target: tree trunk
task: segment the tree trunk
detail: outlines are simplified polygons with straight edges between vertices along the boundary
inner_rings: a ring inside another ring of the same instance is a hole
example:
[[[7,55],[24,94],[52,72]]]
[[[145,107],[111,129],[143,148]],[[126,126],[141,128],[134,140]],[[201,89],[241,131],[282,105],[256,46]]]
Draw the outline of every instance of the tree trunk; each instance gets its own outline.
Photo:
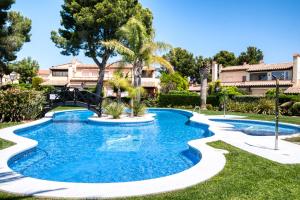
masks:
[[[1,87],[3,83],[2,82],[3,76],[5,75],[1,74],[0,75],[0,85]]]
[[[200,106],[202,110],[206,110],[206,106],[207,92],[207,77],[205,77],[201,79],[201,96],[200,94],[201,100],[201,106]]]
[[[134,71],[134,87],[141,87],[141,82],[142,70],[143,66],[141,61],[136,61],[138,62],[135,62],[133,67]],[[137,102],[140,102],[141,98],[141,95],[139,91],[136,98]]]
[[[103,62],[99,62],[99,60],[95,57],[93,57],[94,62],[95,62],[99,69],[99,76],[97,81],[96,90],[96,95],[100,97],[99,102],[99,104],[102,110],[102,107],[102,94],[104,82],[105,69],[107,62],[109,58],[109,54],[107,53],[103,56],[102,61]],[[101,112],[100,118],[102,114],[102,111]]]

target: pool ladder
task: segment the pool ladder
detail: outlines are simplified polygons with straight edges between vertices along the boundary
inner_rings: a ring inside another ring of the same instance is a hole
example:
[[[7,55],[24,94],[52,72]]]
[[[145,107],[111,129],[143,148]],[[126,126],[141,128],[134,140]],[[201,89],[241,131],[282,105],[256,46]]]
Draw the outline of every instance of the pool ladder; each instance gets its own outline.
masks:
[[[201,110],[200,106],[195,106],[193,110],[193,114],[198,108],[198,112],[200,115]]]

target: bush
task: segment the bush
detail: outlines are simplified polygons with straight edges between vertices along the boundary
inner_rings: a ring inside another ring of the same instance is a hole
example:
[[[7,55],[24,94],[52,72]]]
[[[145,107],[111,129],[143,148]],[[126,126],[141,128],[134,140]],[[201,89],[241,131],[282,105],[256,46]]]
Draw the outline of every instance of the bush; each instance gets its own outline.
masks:
[[[286,102],[280,105],[281,114],[286,115],[292,115],[292,113],[291,109],[294,103],[291,101],[287,102]]]
[[[146,98],[148,99],[144,99],[143,102],[147,107],[157,107],[158,105],[158,98]]]
[[[275,104],[274,100],[268,99],[260,99],[257,103],[257,104],[256,108],[255,113],[260,114],[264,114],[271,115],[276,113],[274,113],[275,109]]]
[[[160,78],[161,84],[161,89],[162,93],[167,93],[171,90],[178,90],[183,91],[188,89],[189,85],[187,78],[183,77],[177,72],[170,74],[163,73]]]
[[[251,102],[258,101],[263,98],[266,98],[261,96],[244,95],[240,96],[242,95],[239,95],[237,96],[233,97],[232,99],[238,102]]]
[[[131,108],[133,111],[133,115],[136,116],[141,116],[145,114],[146,108],[145,104],[141,103],[137,101],[134,101],[133,103],[133,107]]]
[[[252,102],[241,102],[237,101],[229,100],[226,105],[228,111],[237,112],[248,113],[265,114],[269,115],[274,114],[275,107],[275,103],[273,100],[267,99],[260,99],[260,100]]]
[[[209,95],[207,98],[207,104],[210,104],[214,107],[218,107],[220,104],[220,97],[216,95]]]
[[[0,120],[1,122],[8,121],[12,122],[12,121],[16,122],[24,120],[30,120],[35,119],[41,114],[43,107],[44,102],[45,104],[45,98],[42,92],[37,91],[33,90],[28,90],[17,88],[10,88],[12,89],[4,90],[0,91]]]
[[[37,90],[40,90],[40,85],[43,81],[44,80],[40,77],[33,77],[32,80],[32,87]]]
[[[125,108],[124,104],[116,102],[113,102],[107,105],[105,105],[104,110],[105,113],[112,116],[115,119],[119,119]]]
[[[200,96],[198,95],[180,94],[160,94],[159,97],[159,101],[158,99],[159,106],[164,107],[169,107],[184,106],[188,106],[193,105],[191,106],[200,105]]]
[[[294,115],[295,115],[299,116],[300,114],[300,102],[295,102],[297,103],[294,103],[291,109],[293,114]]]

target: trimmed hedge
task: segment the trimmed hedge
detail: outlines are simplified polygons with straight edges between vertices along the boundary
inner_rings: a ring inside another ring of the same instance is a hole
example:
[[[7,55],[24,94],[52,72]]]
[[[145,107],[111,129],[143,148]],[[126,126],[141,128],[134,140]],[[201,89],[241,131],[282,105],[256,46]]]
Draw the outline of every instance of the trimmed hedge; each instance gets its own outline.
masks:
[[[179,94],[160,94],[159,97],[159,106],[164,107],[172,106],[170,107],[177,106],[188,106],[192,105],[192,106],[196,105],[200,105],[200,96],[198,95]]]
[[[179,94],[171,93],[168,94],[160,94],[159,97],[158,102],[159,106],[164,107],[168,107],[168,106],[172,107],[177,106],[191,106],[200,105],[200,97],[198,94],[192,93],[177,93]],[[219,97],[214,95],[211,95],[207,97],[207,104],[211,104],[213,106],[219,106]]]
[[[41,114],[45,100],[45,98],[43,92],[32,90],[10,89],[6,90],[0,90],[0,122],[12,122],[10,121],[16,122],[24,120],[30,120],[35,119]]]

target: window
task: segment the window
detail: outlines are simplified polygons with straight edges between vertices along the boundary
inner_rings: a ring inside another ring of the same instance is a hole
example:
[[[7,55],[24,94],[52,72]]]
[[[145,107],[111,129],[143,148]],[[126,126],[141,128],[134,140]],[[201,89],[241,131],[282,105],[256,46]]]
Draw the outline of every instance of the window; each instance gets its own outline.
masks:
[[[57,77],[68,77],[68,70],[53,71],[52,69],[52,76]]]
[[[148,71],[144,70],[142,72],[142,78],[152,78],[152,71]]]
[[[275,76],[276,77],[280,80],[291,80],[291,79],[289,71],[273,71],[272,74],[272,80],[275,80]]]
[[[268,78],[267,73],[251,73],[250,76],[250,81],[261,81],[268,80]]]

